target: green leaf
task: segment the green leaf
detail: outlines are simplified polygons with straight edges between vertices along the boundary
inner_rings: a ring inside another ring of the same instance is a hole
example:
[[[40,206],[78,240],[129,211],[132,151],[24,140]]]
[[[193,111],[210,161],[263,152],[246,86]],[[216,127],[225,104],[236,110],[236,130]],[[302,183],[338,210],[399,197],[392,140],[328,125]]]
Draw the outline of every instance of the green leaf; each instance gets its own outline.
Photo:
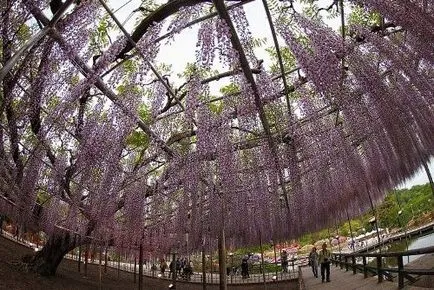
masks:
[[[152,116],[150,111],[147,105],[146,104],[142,104],[139,106],[138,113],[139,116],[144,122],[149,124],[151,122]]]
[[[144,149],[148,147],[149,145],[149,137],[142,131],[137,130],[133,132],[126,138],[126,144],[131,147],[138,148],[142,148]]]

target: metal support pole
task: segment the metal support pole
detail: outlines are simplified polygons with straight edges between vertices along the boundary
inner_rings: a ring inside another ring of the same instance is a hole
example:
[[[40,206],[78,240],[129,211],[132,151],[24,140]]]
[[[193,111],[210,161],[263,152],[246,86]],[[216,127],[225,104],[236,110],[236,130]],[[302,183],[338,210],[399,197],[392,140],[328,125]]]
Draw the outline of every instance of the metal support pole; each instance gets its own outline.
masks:
[[[173,285],[172,289],[176,289],[177,270],[176,263],[176,251],[173,251],[172,254],[172,262],[173,264],[172,269],[170,269],[168,270],[172,271],[172,285]]]
[[[78,257],[78,272],[80,272],[81,268],[81,254],[82,256],[81,249],[82,249],[81,244],[81,236],[79,236],[79,242]]]
[[[227,285],[226,264],[226,253],[225,242],[225,238],[224,227],[221,231],[220,236],[218,241],[219,259],[219,271],[220,285],[219,289],[222,290],[227,290]]]
[[[104,269],[104,273],[107,273],[108,255],[108,247],[106,247],[105,250],[105,255],[104,259],[105,259]]]
[[[100,246],[99,249],[99,267],[98,265],[99,271],[99,290],[103,289],[102,288],[102,246]]]
[[[206,246],[202,245],[202,289],[205,290],[206,290],[206,267],[205,269],[206,264],[205,247]]]
[[[261,232],[259,232],[260,252],[261,250],[261,265],[263,280],[264,285],[264,289],[268,288],[266,286],[266,281],[265,272],[264,261],[263,252],[262,237]]]
[[[134,272],[133,270],[134,274],[134,285],[136,282],[136,276],[137,272],[136,274],[137,266],[137,259],[138,258],[134,257]]]
[[[142,290],[143,286],[143,246],[144,245],[140,244],[139,249],[139,282],[138,289],[141,290]]]
[[[120,276],[120,264],[121,254],[119,251],[118,258],[118,262],[117,273],[117,277],[119,280]]]
[[[84,275],[87,276],[87,270],[88,262],[89,248],[89,244],[86,245],[85,254],[85,258],[84,271]]]
[[[350,247],[351,247],[353,252],[355,251],[355,244],[352,228],[348,212],[347,208],[346,210],[346,213],[349,226],[351,238]]]

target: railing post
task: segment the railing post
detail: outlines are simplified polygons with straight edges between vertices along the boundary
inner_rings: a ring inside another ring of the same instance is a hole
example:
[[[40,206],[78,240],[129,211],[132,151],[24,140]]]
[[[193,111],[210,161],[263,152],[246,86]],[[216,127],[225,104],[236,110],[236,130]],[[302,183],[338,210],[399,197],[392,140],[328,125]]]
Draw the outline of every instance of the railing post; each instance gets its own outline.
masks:
[[[348,258],[346,255],[344,259],[345,263],[345,270],[348,271]]]
[[[366,256],[364,256],[362,257],[363,261],[363,268],[364,278],[367,278],[368,276],[366,265],[367,265],[366,258]]]
[[[398,288],[400,289],[404,288],[404,272],[403,257],[404,256],[400,255],[398,257],[397,255],[398,263]]]
[[[378,279],[378,283],[381,283],[383,280],[382,269],[381,271],[382,265],[382,258],[381,256],[377,256],[376,258],[377,262],[377,271]]]
[[[353,274],[356,274],[356,259],[354,255],[350,258],[352,258],[352,264]]]

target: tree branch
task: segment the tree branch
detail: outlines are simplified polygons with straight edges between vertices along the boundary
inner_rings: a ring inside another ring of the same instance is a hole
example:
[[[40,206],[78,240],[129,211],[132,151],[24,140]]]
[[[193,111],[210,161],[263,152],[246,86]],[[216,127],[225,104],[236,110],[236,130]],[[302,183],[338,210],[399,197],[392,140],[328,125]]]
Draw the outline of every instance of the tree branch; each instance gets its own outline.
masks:
[[[190,0],[172,0],[161,6],[153,12],[149,14],[146,18],[142,20],[131,35],[132,39],[136,42],[138,42],[144,34],[145,34],[149,27],[155,23],[159,23],[180,10],[181,8],[193,6],[201,3],[208,2],[210,3],[212,1]],[[125,54],[127,54],[133,47],[132,43],[127,43],[124,49],[118,54],[118,58],[125,58]],[[252,0],[239,0],[240,3],[246,2],[250,2]]]

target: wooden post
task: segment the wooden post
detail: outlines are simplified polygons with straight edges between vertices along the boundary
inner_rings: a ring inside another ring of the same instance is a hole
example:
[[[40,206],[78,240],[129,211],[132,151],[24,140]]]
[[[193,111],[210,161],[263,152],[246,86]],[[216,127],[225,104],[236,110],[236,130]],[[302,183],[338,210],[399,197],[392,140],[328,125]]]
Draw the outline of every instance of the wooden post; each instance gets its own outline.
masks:
[[[381,283],[383,280],[382,269],[381,271],[382,265],[382,257],[376,257],[377,267],[378,283]]]
[[[356,274],[356,259],[354,255],[351,257],[352,261],[353,274]]]
[[[367,265],[366,258],[365,256],[362,257],[363,261],[363,268],[364,278],[367,278],[368,276],[366,265]]]
[[[345,265],[345,270],[348,271],[348,257],[346,256],[344,257]]]
[[[400,255],[398,257],[397,255],[398,263],[398,288],[400,289],[404,288],[404,272],[403,257],[404,256]]]

